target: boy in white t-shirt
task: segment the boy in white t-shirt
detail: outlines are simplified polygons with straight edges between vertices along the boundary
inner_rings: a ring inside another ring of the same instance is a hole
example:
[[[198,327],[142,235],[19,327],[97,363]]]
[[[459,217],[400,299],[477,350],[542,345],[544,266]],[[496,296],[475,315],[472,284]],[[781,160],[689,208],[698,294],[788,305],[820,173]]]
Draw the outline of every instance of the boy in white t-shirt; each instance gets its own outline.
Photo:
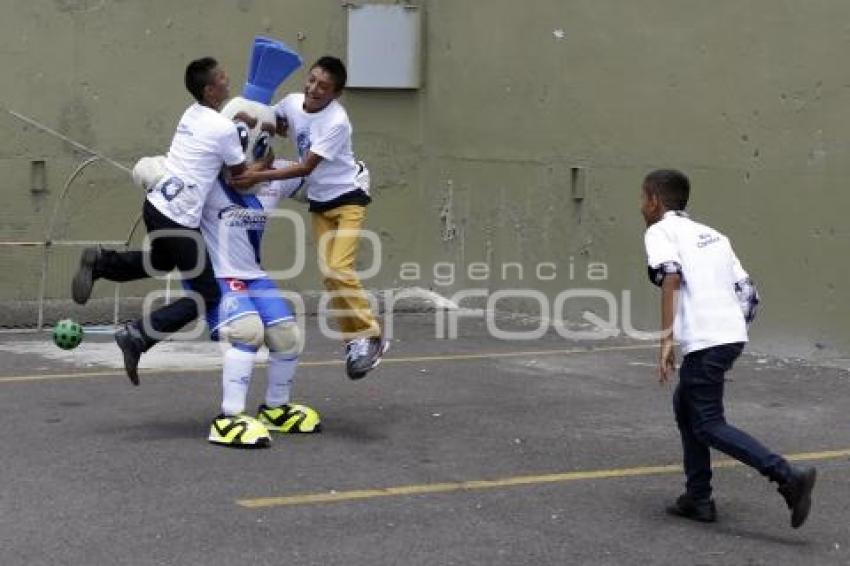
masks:
[[[190,62],[185,71],[185,85],[196,101],[184,113],[179,121],[164,163],[165,173],[156,185],[148,188],[142,216],[151,241],[151,249],[147,258],[142,251],[119,251],[90,247],[82,252],[79,268],[72,282],[72,295],[75,302],[85,305],[91,294],[94,282],[98,279],[120,282],[132,281],[153,276],[148,267],[162,273],[177,269],[184,275],[184,285],[199,296],[207,309],[218,304],[220,293],[199,227],[204,203],[223,166],[233,175],[245,170],[245,158],[235,123],[220,114],[219,109],[229,97],[229,77],[213,58],[208,57]],[[138,364],[141,355],[155,344],[197,318],[199,314],[198,302],[192,297],[182,297],[122,326],[115,334],[115,339],[123,354],[126,373],[134,385],[139,385]]]
[[[675,369],[674,338],[680,343],[684,356],[674,397],[674,408],[683,446],[686,490],[667,511],[673,514],[702,522],[716,521],[716,507],[712,498],[710,446],[752,467],[779,485],[778,490],[791,510],[791,527],[799,528],[808,516],[816,474],[814,467],[797,468],[747,434],[725,422],[723,401],[724,376],[741,353],[747,340],[747,324],[754,316],[758,297],[754,286],[735,255],[728,238],[710,227],[695,222],[684,212],[690,192],[689,179],[677,170],[657,170],[646,176],[642,188],[641,210],[647,225],[645,242],[650,280],[662,289],[661,303],[663,335],[659,361],[659,381],[665,384]]]
[[[275,106],[280,134],[293,139],[300,161],[288,167],[266,171],[248,171],[232,180],[235,188],[246,188],[258,182],[303,177],[317,246],[319,265],[324,277],[324,285],[331,294],[331,308],[336,312],[346,346],[347,374],[352,379],[360,379],[379,364],[389,344],[381,338],[381,331],[354,268],[359,241],[359,233],[365,219],[366,207],[371,201],[367,184],[359,182],[363,175],[363,165],[355,160],[352,148],[352,127],[345,109],[337,100],[343,91],[347,78],[345,66],[337,57],[324,56],[311,67],[303,93],[289,94]]]

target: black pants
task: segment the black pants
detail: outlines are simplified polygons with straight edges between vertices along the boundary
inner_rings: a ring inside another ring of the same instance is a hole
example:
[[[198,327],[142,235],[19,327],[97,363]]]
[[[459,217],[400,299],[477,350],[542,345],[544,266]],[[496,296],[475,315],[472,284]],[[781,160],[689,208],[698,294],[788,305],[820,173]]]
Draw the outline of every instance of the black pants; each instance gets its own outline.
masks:
[[[771,480],[781,484],[790,478],[791,469],[787,461],[764,446],[748,434],[728,424],[725,419],[723,401],[725,374],[740,355],[744,347],[744,343],[733,343],[708,348],[690,353],[685,356],[680,371],[680,379],[674,395],[674,407],[684,452],[684,467],[687,480],[687,492],[696,499],[710,498],[712,476],[709,447],[714,448],[755,469]]]
[[[220,291],[199,229],[188,228],[175,222],[158,211],[147,199],[143,208],[143,219],[148,233],[152,235],[161,230],[168,230],[170,234],[152,239],[149,263],[156,271],[168,272],[176,268],[183,273],[201,269],[198,275],[184,280],[184,286],[201,295],[207,309],[214,308],[220,298]],[[196,301],[189,297],[183,297],[144,315],[147,319],[140,327],[151,345],[196,319],[200,313]],[[144,254],[140,251],[117,252],[105,249],[94,268],[94,277],[117,282],[125,282],[147,278],[155,275],[146,271]]]

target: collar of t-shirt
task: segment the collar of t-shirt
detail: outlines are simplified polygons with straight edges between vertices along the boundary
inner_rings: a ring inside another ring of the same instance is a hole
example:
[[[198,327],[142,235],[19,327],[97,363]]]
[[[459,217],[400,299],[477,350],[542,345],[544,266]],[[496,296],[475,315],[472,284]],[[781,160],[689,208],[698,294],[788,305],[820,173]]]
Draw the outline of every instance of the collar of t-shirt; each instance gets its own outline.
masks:
[[[331,109],[336,105],[334,104],[339,104],[336,99],[332,100],[324,107],[319,110],[313,112],[309,112],[305,109],[306,97],[302,94],[300,98],[300,103],[296,104],[297,109],[304,115],[313,118],[319,117],[328,114]]]
[[[682,210],[668,210],[663,214],[662,219],[663,220],[674,216],[686,218],[690,218],[686,212]]]

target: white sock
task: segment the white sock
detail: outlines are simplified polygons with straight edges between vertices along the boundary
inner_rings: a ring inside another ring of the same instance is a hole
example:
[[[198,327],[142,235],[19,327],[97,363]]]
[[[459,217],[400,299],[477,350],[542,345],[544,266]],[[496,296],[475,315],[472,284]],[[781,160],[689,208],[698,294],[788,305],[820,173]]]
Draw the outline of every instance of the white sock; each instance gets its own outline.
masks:
[[[246,400],[257,352],[246,351],[232,346],[224,355],[222,382],[223,390],[222,411],[225,415],[234,416],[242,413],[245,409]]]
[[[269,355],[267,372],[268,378],[268,383],[265,400],[266,405],[270,407],[277,407],[289,402],[294,376],[298,361],[297,357],[294,357],[290,354],[275,352],[270,352]]]

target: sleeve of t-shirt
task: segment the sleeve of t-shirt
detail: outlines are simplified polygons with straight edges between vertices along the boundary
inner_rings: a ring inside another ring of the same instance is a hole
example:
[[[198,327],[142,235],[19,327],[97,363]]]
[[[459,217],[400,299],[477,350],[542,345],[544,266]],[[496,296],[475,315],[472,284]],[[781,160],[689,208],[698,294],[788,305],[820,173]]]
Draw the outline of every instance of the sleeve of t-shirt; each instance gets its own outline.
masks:
[[[647,262],[649,267],[654,269],[666,263],[675,263],[681,265],[680,255],[674,243],[664,231],[652,225],[646,232],[644,239],[647,257]]]
[[[238,132],[235,125],[231,124],[220,139],[220,149],[223,161],[228,166],[233,166],[238,165],[244,162],[245,158]]]
[[[276,104],[274,106],[274,111],[276,116],[282,118],[286,118],[289,110],[289,104],[291,100],[292,94],[288,94]]]
[[[350,128],[344,123],[339,123],[331,126],[323,135],[312,141],[309,151],[325,159],[329,160],[333,159],[340,154],[351,134]]]
[[[732,261],[733,281],[738,282],[749,278],[749,275],[743,267],[740,261],[732,250]]]

